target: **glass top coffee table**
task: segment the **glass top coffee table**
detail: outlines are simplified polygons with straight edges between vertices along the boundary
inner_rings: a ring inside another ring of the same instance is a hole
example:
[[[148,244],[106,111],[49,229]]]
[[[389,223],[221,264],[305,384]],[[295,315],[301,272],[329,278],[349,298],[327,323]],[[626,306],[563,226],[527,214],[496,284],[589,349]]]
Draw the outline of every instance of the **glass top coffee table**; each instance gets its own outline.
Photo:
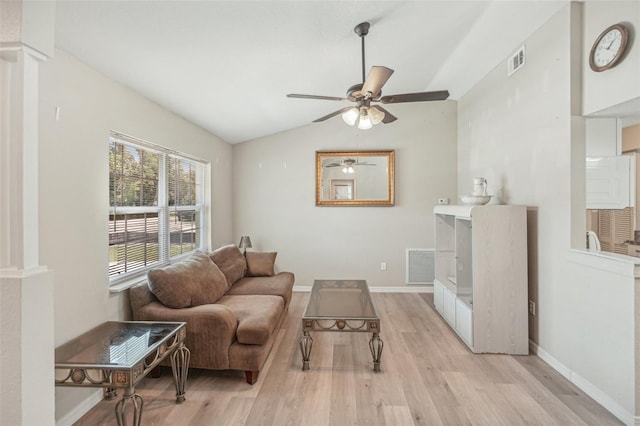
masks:
[[[369,342],[369,346],[373,359],[374,371],[379,373],[383,342],[380,337],[380,320],[372,301],[366,280],[315,280],[312,289],[307,305],[302,317],[302,325],[303,335],[299,342],[303,360],[303,370],[309,370],[309,360],[313,342],[310,331],[318,331],[371,332],[372,336]]]
[[[180,403],[185,400],[185,389],[190,353],[183,343],[186,336],[186,322],[120,322],[112,321],[104,323],[55,349],[56,386],[99,387],[105,388],[105,399],[115,398],[117,388],[124,388],[123,398],[115,405],[117,425],[126,425],[126,408],[129,402],[133,404],[133,425],[139,425],[141,420],[143,401],[142,397],[135,392],[135,385],[166,357],[170,355],[176,391],[176,402]]]

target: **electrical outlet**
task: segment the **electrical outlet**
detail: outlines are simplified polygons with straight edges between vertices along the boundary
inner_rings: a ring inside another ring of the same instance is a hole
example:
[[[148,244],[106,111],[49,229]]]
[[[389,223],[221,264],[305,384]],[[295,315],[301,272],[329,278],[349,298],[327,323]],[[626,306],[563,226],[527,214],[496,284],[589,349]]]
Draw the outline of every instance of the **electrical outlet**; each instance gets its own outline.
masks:
[[[529,300],[529,314],[533,315],[534,316],[536,315],[536,311],[535,302],[531,300]]]
[[[387,267],[387,266],[386,262],[381,262],[380,266],[380,270],[382,271],[386,271]]]
[[[448,205],[449,203],[449,202],[448,198],[438,198],[438,204],[441,205]]]

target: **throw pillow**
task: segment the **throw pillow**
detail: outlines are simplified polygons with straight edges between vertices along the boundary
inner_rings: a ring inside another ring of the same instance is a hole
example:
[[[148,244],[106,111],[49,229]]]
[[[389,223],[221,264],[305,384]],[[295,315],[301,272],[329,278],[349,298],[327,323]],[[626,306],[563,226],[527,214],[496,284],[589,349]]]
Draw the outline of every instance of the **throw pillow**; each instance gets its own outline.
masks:
[[[275,260],[278,252],[246,252],[247,268],[247,276],[272,276],[275,274],[274,269]]]
[[[245,275],[247,268],[246,260],[239,248],[234,245],[227,245],[217,249],[209,254],[211,259],[220,269],[225,276],[229,287]]]
[[[226,277],[207,255],[203,253],[197,253],[186,260],[166,267],[150,270],[147,275],[149,288],[163,305],[177,309],[214,303],[228,291]]]

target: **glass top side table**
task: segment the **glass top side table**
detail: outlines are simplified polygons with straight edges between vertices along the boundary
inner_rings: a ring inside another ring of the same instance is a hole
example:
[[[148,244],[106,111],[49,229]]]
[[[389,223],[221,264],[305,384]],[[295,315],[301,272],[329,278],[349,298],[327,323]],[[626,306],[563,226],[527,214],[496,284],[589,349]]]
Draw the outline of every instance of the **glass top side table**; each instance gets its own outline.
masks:
[[[185,389],[190,353],[184,345],[186,334],[186,322],[106,322],[58,347],[55,352],[55,382],[56,386],[99,387],[105,388],[105,399],[112,399],[116,394],[117,387],[125,389],[122,399],[117,403],[115,408],[118,425],[124,425],[126,421],[126,408],[130,403],[134,406],[133,425],[139,425],[142,413],[143,398],[135,392],[135,385],[165,358],[170,355],[174,381],[176,388],[176,403],[185,401]]]

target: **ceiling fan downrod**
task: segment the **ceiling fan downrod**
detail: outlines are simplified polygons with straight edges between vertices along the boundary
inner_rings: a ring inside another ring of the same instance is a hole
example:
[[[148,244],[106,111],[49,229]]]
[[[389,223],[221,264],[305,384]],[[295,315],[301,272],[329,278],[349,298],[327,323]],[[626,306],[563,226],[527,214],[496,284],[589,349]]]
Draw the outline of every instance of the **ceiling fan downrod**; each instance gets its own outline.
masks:
[[[364,22],[359,24],[354,28],[354,32],[361,38],[362,68],[362,83],[365,84],[365,37],[368,33],[370,27],[370,23]]]

